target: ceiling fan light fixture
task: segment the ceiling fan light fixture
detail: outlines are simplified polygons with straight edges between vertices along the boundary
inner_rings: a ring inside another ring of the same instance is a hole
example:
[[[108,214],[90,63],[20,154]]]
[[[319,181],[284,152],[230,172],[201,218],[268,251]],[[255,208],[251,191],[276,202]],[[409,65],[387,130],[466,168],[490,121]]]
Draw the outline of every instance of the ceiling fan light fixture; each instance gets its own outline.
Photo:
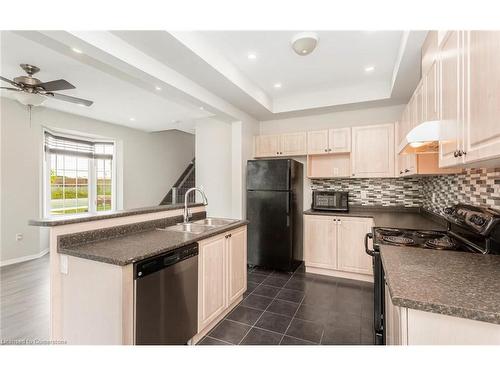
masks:
[[[319,38],[317,34],[313,32],[304,32],[296,34],[292,37],[291,44],[292,48],[298,55],[303,56],[307,55],[313,52],[319,42]]]
[[[38,106],[44,103],[47,99],[48,98],[39,94],[29,93],[22,91],[18,91],[14,93],[14,97],[15,97],[17,101],[24,105],[29,106]]]

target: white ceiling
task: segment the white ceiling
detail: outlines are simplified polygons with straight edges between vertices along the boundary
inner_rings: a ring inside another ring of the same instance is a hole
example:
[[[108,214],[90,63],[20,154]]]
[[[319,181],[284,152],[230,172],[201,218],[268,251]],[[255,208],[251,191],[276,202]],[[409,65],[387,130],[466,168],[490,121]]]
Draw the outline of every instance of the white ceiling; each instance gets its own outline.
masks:
[[[178,129],[186,131],[193,131],[195,119],[206,117],[210,115],[207,111],[201,110],[195,105],[179,104],[171,100],[151,85],[141,86],[89,64],[82,56],[68,49],[68,53],[64,54],[12,32],[2,31],[1,35],[2,49],[0,70],[2,76],[11,79],[26,73],[19,67],[19,63],[28,63],[37,66],[42,70],[34,76],[43,81],[48,81],[63,78],[73,84],[77,89],[61,91],[61,93],[94,101],[92,107],[85,107],[49,98],[43,105],[47,107],[112,123],[147,131],[158,131],[172,129]],[[14,97],[11,91],[1,90],[1,94],[10,97]],[[8,86],[7,83],[2,82],[2,86]]]
[[[406,103],[420,79],[420,52],[426,31],[320,31],[317,49],[309,56],[297,56],[290,47],[290,41],[295,31],[155,31],[33,31],[1,32],[2,42],[1,73],[9,79],[20,75],[19,63],[31,63],[43,69],[38,75],[41,80],[66,79],[78,88],[62,93],[92,100],[96,103],[88,108],[49,99],[44,106],[148,131],[157,131],[175,128],[191,132],[197,119],[215,115],[228,122],[242,119],[248,114],[259,120],[307,115],[334,111]],[[257,59],[249,60],[246,55],[251,52],[257,54]],[[277,81],[283,85],[279,90],[272,87]],[[82,54],[73,53],[72,46],[82,50]],[[375,66],[373,72],[365,72],[366,66]],[[163,87],[161,91],[156,91],[155,86]]]
[[[292,50],[290,40],[300,31],[206,31],[201,33],[210,45],[214,47],[252,81],[274,99],[286,96],[324,91],[336,88],[346,88],[354,86],[366,86],[384,84],[389,87],[403,32],[399,31],[379,31],[375,32],[357,31],[318,31],[319,42],[314,52],[306,56],[299,56]],[[368,73],[363,69],[368,66],[375,66],[375,71]],[[251,52],[258,57],[252,61],[246,56]],[[272,86],[277,82],[283,83],[279,90]]]

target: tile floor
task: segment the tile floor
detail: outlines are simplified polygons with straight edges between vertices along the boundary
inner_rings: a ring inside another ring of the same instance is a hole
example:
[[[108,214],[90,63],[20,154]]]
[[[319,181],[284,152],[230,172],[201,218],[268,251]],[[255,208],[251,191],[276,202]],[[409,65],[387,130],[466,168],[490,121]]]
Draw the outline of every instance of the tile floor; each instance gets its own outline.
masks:
[[[290,274],[260,269],[248,270],[248,289],[242,302],[238,305],[215,327],[200,341],[200,345],[315,345],[373,345],[373,284],[369,283],[310,274],[306,274],[302,265],[295,273]]]

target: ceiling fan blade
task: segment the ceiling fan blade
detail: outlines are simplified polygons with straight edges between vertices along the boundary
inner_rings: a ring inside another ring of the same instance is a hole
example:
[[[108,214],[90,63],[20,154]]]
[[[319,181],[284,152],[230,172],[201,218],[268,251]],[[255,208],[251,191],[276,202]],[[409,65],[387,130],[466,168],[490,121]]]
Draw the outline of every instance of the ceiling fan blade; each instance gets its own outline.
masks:
[[[37,85],[37,87],[41,87],[43,90],[48,91],[55,91],[62,90],[73,89],[76,87],[63,79],[59,79],[61,80],[57,80],[46,82],[41,83]]]
[[[47,93],[46,96],[51,97],[55,99],[61,100],[81,105],[87,106],[87,107],[92,105],[94,103],[91,101],[87,100],[70,96],[56,93]]]
[[[10,84],[16,87],[19,87],[19,85],[15,82],[4,77],[1,77],[0,75],[0,80],[1,80]]]
[[[3,89],[13,91],[22,91],[22,90],[14,88],[4,87],[0,87],[0,89]]]

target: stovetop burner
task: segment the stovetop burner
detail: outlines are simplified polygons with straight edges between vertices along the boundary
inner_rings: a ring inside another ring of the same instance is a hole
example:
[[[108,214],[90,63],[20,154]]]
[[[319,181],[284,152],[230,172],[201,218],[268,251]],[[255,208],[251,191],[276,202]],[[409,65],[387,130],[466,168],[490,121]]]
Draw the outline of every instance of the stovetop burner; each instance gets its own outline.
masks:
[[[393,228],[380,228],[376,231],[384,236],[399,236],[403,234],[403,231],[399,229]]]
[[[429,239],[436,239],[444,236],[445,235],[441,232],[433,231],[416,231],[415,234],[417,237]]]
[[[441,250],[448,250],[455,249],[456,247],[456,243],[450,238],[446,236],[445,237],[432,239],[426,241],[425,243],[425,247]]]
[[[401,245],[411,245],[415,243],[416,242],[412,239],[404,236],[382,236],[383,240],[389,243],[391,243]]]

